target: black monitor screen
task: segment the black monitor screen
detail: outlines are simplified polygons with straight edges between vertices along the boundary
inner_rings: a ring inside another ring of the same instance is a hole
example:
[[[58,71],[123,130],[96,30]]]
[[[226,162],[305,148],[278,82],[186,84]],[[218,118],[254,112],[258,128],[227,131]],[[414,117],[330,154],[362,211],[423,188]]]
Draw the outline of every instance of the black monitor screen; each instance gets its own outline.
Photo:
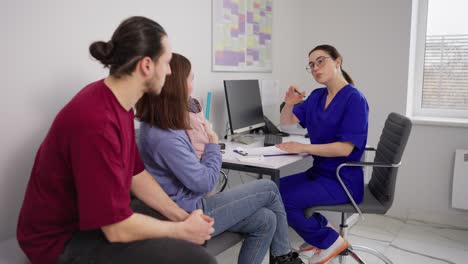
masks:
[[[264,126],[264,122],[262,106],[260,94],[259,81],[257,80],[225,80],[224,84],[226,101],[231,132],[233,134],[240,133]]]

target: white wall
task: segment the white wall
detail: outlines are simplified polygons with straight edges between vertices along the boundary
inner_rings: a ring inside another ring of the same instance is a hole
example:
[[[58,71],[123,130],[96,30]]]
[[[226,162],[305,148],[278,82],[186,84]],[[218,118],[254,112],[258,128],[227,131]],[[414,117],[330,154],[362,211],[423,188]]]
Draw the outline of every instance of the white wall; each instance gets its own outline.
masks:
[[[2,34],[0,53],[4,62],[0,67],[1,76],[4,81],[1,114],[4,119],[0,135],[0,239],[14,235],[17,216],[36,151],[57,112],[80,89],[88,83],[105,76],[107,72],[87,55],[90,42],[97,40],[108,40],[119,22],[130,15],[143,15],[159,21],[168,32],[175,51],[183,54],[191,59],[195,73],[195,93],[203,98],[207,90],[215,91],[212,119],[218,132],[223,130],[226,118],[222,85],[222,79],[257,78],[277,78],[283,88],[295,83],[309,91],[316,86],[304,69],[307,61],[307,52],[317,44],[328,43],[336,46],[344,57],[344,67],[355,79],[358,87],[366,94],[371,107],[370,120],[370,143],[376,142],[386,116],[391,111],[405,113],[411,5],[407,0],[390,1],[376,0],[338,1],[296,0],[292,1],[278,0],[274,1],[273,73],[211,73],[211,0],[196,1],[180,0],[166,1],[158,0],[130,2],[121,0],[105,1],[18,0],[3,3],[0,12],[0,26]],[[456,214],[467,219],[468,213],[452,210],[449,205],[454,148],[468,148],[468,129],[419,126],[415,126],[405,154],[397,185],[397,197],[392,212],[394,216],[434,219],[431,215],[438,213],[449,216],[442,221],[454,222]]]

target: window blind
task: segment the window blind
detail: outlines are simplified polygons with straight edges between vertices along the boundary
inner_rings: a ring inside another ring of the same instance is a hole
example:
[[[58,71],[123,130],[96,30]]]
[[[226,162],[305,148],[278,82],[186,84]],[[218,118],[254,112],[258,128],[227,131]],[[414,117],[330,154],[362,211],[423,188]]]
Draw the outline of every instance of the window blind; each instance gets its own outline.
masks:
[[[468,35],[434,35],[426,37],[423,79],[422,100],[421,108],[447,109],[458,110],[468,110]]]

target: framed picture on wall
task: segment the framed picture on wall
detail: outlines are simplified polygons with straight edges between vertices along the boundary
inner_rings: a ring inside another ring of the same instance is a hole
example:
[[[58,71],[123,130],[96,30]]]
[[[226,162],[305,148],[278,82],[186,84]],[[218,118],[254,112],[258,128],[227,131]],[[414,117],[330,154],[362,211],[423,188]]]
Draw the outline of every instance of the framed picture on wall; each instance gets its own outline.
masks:
[[[273,0],[212,0],[212,71],[260,72],[272,72],[272,22]]]

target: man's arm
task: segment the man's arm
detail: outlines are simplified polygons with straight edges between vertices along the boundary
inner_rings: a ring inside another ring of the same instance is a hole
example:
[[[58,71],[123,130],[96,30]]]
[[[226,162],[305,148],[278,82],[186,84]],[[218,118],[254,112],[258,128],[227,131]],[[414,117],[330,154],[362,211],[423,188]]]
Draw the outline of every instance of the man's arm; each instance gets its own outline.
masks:
[[[125,220],[101,228],[107,239],[111,242],[128,242],[154,238],[168,237],[190,241],[194,243],[201,244],[210,239],[211,235],[214,231],[213,226],[214,220],[203,214],[201,210],[194,210],[190,215],[170,199],[160,186],[148,172],[145,170],[139,174],[134,176],[132,180],[131,190],[140,200],[175,222],[163,221],[138,213],[133,214]]]
[[[201,210],[196,210],[191,213],[185,221],[181,222],[162,221],[142,214],[135,213],[126,219],[117,223],[105,226],[101,228],[107,239],[111,242],[129,242],[155,238],[169,237],[189,241],[198,244],[202,244],[211,238],[211,235],[214,231],[213,227],[214,221],[212,218],[204,215]]]
[[[147,205],[173,221],[182,221],[186,219],[189,214],[184,210],[177,205],[165,192],[153,177],[145,170],[140,173],[132,178],[131,190],[134,195],[143,202]]]

